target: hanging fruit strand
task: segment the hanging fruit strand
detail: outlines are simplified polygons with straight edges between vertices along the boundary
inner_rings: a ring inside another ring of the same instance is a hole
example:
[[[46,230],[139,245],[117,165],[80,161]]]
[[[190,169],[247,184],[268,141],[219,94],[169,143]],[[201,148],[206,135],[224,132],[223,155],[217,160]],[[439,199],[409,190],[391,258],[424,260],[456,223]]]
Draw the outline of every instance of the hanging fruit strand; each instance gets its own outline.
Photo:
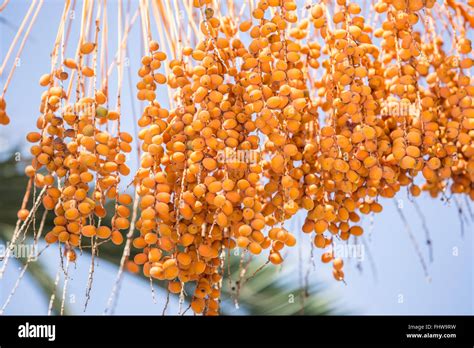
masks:
[[[346,0],[306,2],[303,7],[295,0],[246,0],[238,10],[236,2],[207,0],[139,0],[131,16],[133,1],[129,1],[125,15],[123,0],[117,1],[117,51],[108,64],[108,2],[84,0],[76,51],[72,58],[64,57],[73,22],[67,15],[72,3],[65,3],[51,57],[51,72],[40,77],[40,85],[47,88],[42,95],[37,130],[28,134],[33,160],[25,171],[30,179],[12,241],[21,240],[33,223],[33,232],[37,237],[35,214],[40,204],[54,213],[54,227],[44,236],[48,244],[56,243],[67,258],[63,300],[67,289],[69,262],[76,262],[76,248],[91,248],[91,263],[86,294],[86,307],[91,295],[93,266],[102,243],[124,244],[119,269],[104,312],[114,313],[124,271],[140,272],[149,279],[154,299],[154,281],[165,282],[167,290],[164,314],[173,293],[179,296],[179,314],[185,301],[195,314],[219,315],[224,273],[230,278],[230,262],[235,249],[241,256],[236,284],[229,280],[235,307],[242,287],[267,265],[280,265],[299,240],[299,278],[304,289],[301,312],[305,311],[310,266],[304,270],[301,244],[307,234],[311,241],[311,261],[317,254],[323,264],[331,264],[333,278],[345,285],[344,260],[335,250],[342,242],[368,247],[364,234],[372,234],[375,215],[382,212],[387,199],[392,199],[427,278],[430,272],[403,210],[394,197],[405,189],[421,221],[432,260],[431,238],[423,213],[415,201],[423,192],[448,202],[454,198],[463,230],[467,219],[459,197],[474,201],[474,86],[472,82],[472,44],[469,36],[474,26],[473,4],[450,0],[442,4],[432,0],[381,0],[359,3]],[[143,49],[136,86],[136,97],[142,107],[132,135],[124,131],[122,97],[125,57],[129,58],[128,42],[138,15],[140,19],[140,43]],[[133,175],[134,197],[123,191],[122,178],[131,174],[126,162],[135,136],[139,166]],[[17,58],[44,0],[34,0],[19,29],[27,28]],[[264,262],[253,274],[249,272],[251,261],[257,258]],[[302,215],[301,234],[290,222]],[[5,99],[0,99],[0,117],[5,117]],[[111,81],[117,86],[116,95],[108,94]],[[364,216],[369,216],[368,231],[364,231]],[[31,193],[33,198],[32,210],[26,209]],[[20,38],[15,36],[7,58]],[[113,212],[106,211],[107,203],[113,203]],[[104,222],[111,213],[110,227]],[[8,255],[0,274],[5,271]]]

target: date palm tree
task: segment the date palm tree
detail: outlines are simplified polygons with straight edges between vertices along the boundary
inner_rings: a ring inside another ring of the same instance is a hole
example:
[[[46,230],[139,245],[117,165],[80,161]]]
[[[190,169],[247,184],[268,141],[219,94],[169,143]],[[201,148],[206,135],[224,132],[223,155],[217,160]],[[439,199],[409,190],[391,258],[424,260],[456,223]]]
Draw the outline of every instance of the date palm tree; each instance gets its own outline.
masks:
[[[274,266],[259,267],[263,263],[260,259],[250,262],[248,268],[248,274],[256,273],[244,284],[239,284],[240,262],[238,257],[233,258],[238,260],[232,263],[225,269],[230,271],[232,281],[224,280],[223,293],[222,314],[238,315],[243,313],[253,315],[292,315],[296,314],[323,315],[336,313],[337,310],[332,301],[327,296],[322,294],[324,287],[320,284],[312,284],[307,288],[293,284],[289,281],[278,281],[276,274],[279,270]],[[15,161],[14,154],[8,154],[0,164],[0,242],[5,245],[10,239],[16,222],[16,215],[21,203],[27,180],[21,169],[21,162]],[[39,261],[29,263],[26,271],[35,282],[48,302],[54,287],[54,281],[45,266]],[[118,266],[122,255],[122,249],[109,243],[105,243],[100,249],[99,257]],[[50,215],[45,224],[45,231],[53,225],[52,218]],[[59,301],[55,301],[53,307],[54,313],[59,313],[60,309]],[[137,280],[149,282],[148,279],[137,274]],[[24,263],[26,259],[18,259]],[[158,286],[164,286],[161,281]],[[64,313],[69,313],[66,308]]]

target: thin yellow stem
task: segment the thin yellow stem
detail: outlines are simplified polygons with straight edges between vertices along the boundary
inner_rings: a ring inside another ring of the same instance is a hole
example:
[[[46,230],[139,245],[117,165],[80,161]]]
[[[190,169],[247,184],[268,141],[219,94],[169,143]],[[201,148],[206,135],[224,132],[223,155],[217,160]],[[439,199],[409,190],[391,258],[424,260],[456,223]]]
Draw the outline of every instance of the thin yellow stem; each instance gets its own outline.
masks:
[[[35,22],[41,8],[43,4],[44,0],[40,0],[39,2],[36,10],[26,31],[19,48],[15,58],[16,62],[20,57],[31,30]],[[1,98],[3,98],[5,94],[13,76],[15,69],[16,71],[17,64],[14,64],[8,76],[4,86]]]
[[[37,0],[33,0],[33,1],[28,9],[27,13],[25,15],[11,44],[8,50],[1,67],[0,68],[0,76],[2,75],[8,61],[12,52],[18,41],[19,37],[20,37],[27,22],[27,21],[31,14],[33,10]]]

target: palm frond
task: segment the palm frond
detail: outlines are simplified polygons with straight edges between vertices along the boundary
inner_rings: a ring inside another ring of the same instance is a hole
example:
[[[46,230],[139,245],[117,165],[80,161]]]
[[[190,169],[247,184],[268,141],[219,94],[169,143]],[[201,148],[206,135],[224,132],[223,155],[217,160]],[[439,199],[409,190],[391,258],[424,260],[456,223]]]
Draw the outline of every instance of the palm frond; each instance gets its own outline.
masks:
[[[36,260],[28,262],[28,259],[24,257],[20,257],[15,259],[24,266],[28,263],[27,270],[28,274],[38,286],[45,298],[49,301],[50,296],[54,293],[56,299],[52,305],[52,311],[55,313],[60,313],[60,303],[57,299],[61,298],[57,288],[55,289],[53,278],[47,272],[44,264],[40,260]],[[13,232],[14,228],[13,226],[0,223],[0,241],[5,244],[9,239]],[[69,314],[69,310],[65,304],[64,314]],[[26,239],[26,243],[32,242],[31,239]]]
[[[315,315],[320,315],[335,314],[336,310],[335,301],[330,298],[325,292],[324,286],[319,283],[311,283],[306,290],[305,286],[295,285],[291,278],[291,269],[287,269],[283,274],[279,274],[278,268],[269,264],[267,267],[261,269],[253,278],[248,280],[239,290],[239,295],[237,300],[239,307],[243,307],[248,314],[255,315],[296,315],[300,314]],[[232,298],[235,296],[237,284],[232,286],[226,285],[222,292],[227,295],[228,300],[223,302],[223,307],[231,314],[241,314],[233,308],[235,308]],[[256,260],[249,264],[249,269],[255,270],[262,264],[261,260]],[[231,279],[238,279],[238,269],[231,273]],[[232,264],[232,269],[237,268]]]

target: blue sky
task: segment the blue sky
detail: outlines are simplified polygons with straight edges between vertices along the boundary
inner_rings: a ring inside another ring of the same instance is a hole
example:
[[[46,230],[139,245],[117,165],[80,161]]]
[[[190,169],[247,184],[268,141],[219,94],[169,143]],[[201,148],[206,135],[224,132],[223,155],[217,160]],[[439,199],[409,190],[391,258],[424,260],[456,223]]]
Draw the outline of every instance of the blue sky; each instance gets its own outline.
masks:
[[[366,235],[365,259],[361,262],[362,272],[358,269],[356,259],[346,259],[345,273],[347,285],[333,280],[331,268],[318,262],[315,270],[310,273],[312,281],[324,282],[341,309],[351,313],[364,314],[474,314],[473,249],[473,222],[465,227],[464,236],[461,235],[459,216],[454,201],[449,204],[423,195],[417,201],[423,211],[433,242],[434,259],[430,264],[420,218],[403,189],[396,198],[403,201],[403,212],[408,219],[423,256],[427,262],[431,281],[426,279],[418,256],[392,201],[382,200],[384,211],[375,216],[372,224],[368,215],[364,220]],[[62,8],[62,1],[46,0],[33,30],[6,96],[11,123],[8,127],[0,126],[0,150],[25,145],[24,137],[30,131],[34,130],[42,89],[38,84],[39,77],[50,69],[50,53],[56,33]],[[165,296],[158,290],[156,306],[152,301],[149,284],[127,275],[124,281],[116,313],[125,314],[161,314]],[[46,314],[47,306],[33,282],[27,277],[20,286],[6,313],[11,314]],[[115,277],[116,268],[101,260],[96,268],[92,298],[87,313],[102,313]],[[0,56],[3,57],[28,6],[27,0],[14,0],[0,16],[3,20],[0,29]],[[82,314],[89,262],[87,256],[81,256],[68,292],[75,295],[76,302],[70,306],[75,313]],[[132,39],[129,45],[133,90],[137,80],[136,74],[141,56],[139,22],[130,33]],[[122,100],[122,128],[133,133],[133,119],[126,75]],[[110,52],[116,52],[116,1],[108,1],[109,21]],[[18,269],[12,264],[4,281],[0,283],[0,305],[4,302],[18,275]],[[54,278],[58,266],[57,251],[50,248],[43,259]],[[299,242],[302,246],[304,270],[309,266],[310,239],[304,236]],[[294,281],[298,282],[298,257],[296,252],[286,260],[285,268],[294,270]],[[163,105],[167,105],[167,92],[163,89],[158,94]],[[298,234],[299,224],[295,222],[286,224],[288,228]],[[168,313],[175,313],[177,309],[177,300],[173,299]],[[377,279],[374,277],[368,252],[376,266]],[[131,156],[130,167],[136,168],[135,156]],[[77,36],[73,29],[70,47]],[[80,14],[76,16],[76,29],[79,24]],[[3,76],[0,80],[1,87],[6,82]],[[140,110],[136,101],[135,109]],[[110,85],[115,85],[112,78]]]

